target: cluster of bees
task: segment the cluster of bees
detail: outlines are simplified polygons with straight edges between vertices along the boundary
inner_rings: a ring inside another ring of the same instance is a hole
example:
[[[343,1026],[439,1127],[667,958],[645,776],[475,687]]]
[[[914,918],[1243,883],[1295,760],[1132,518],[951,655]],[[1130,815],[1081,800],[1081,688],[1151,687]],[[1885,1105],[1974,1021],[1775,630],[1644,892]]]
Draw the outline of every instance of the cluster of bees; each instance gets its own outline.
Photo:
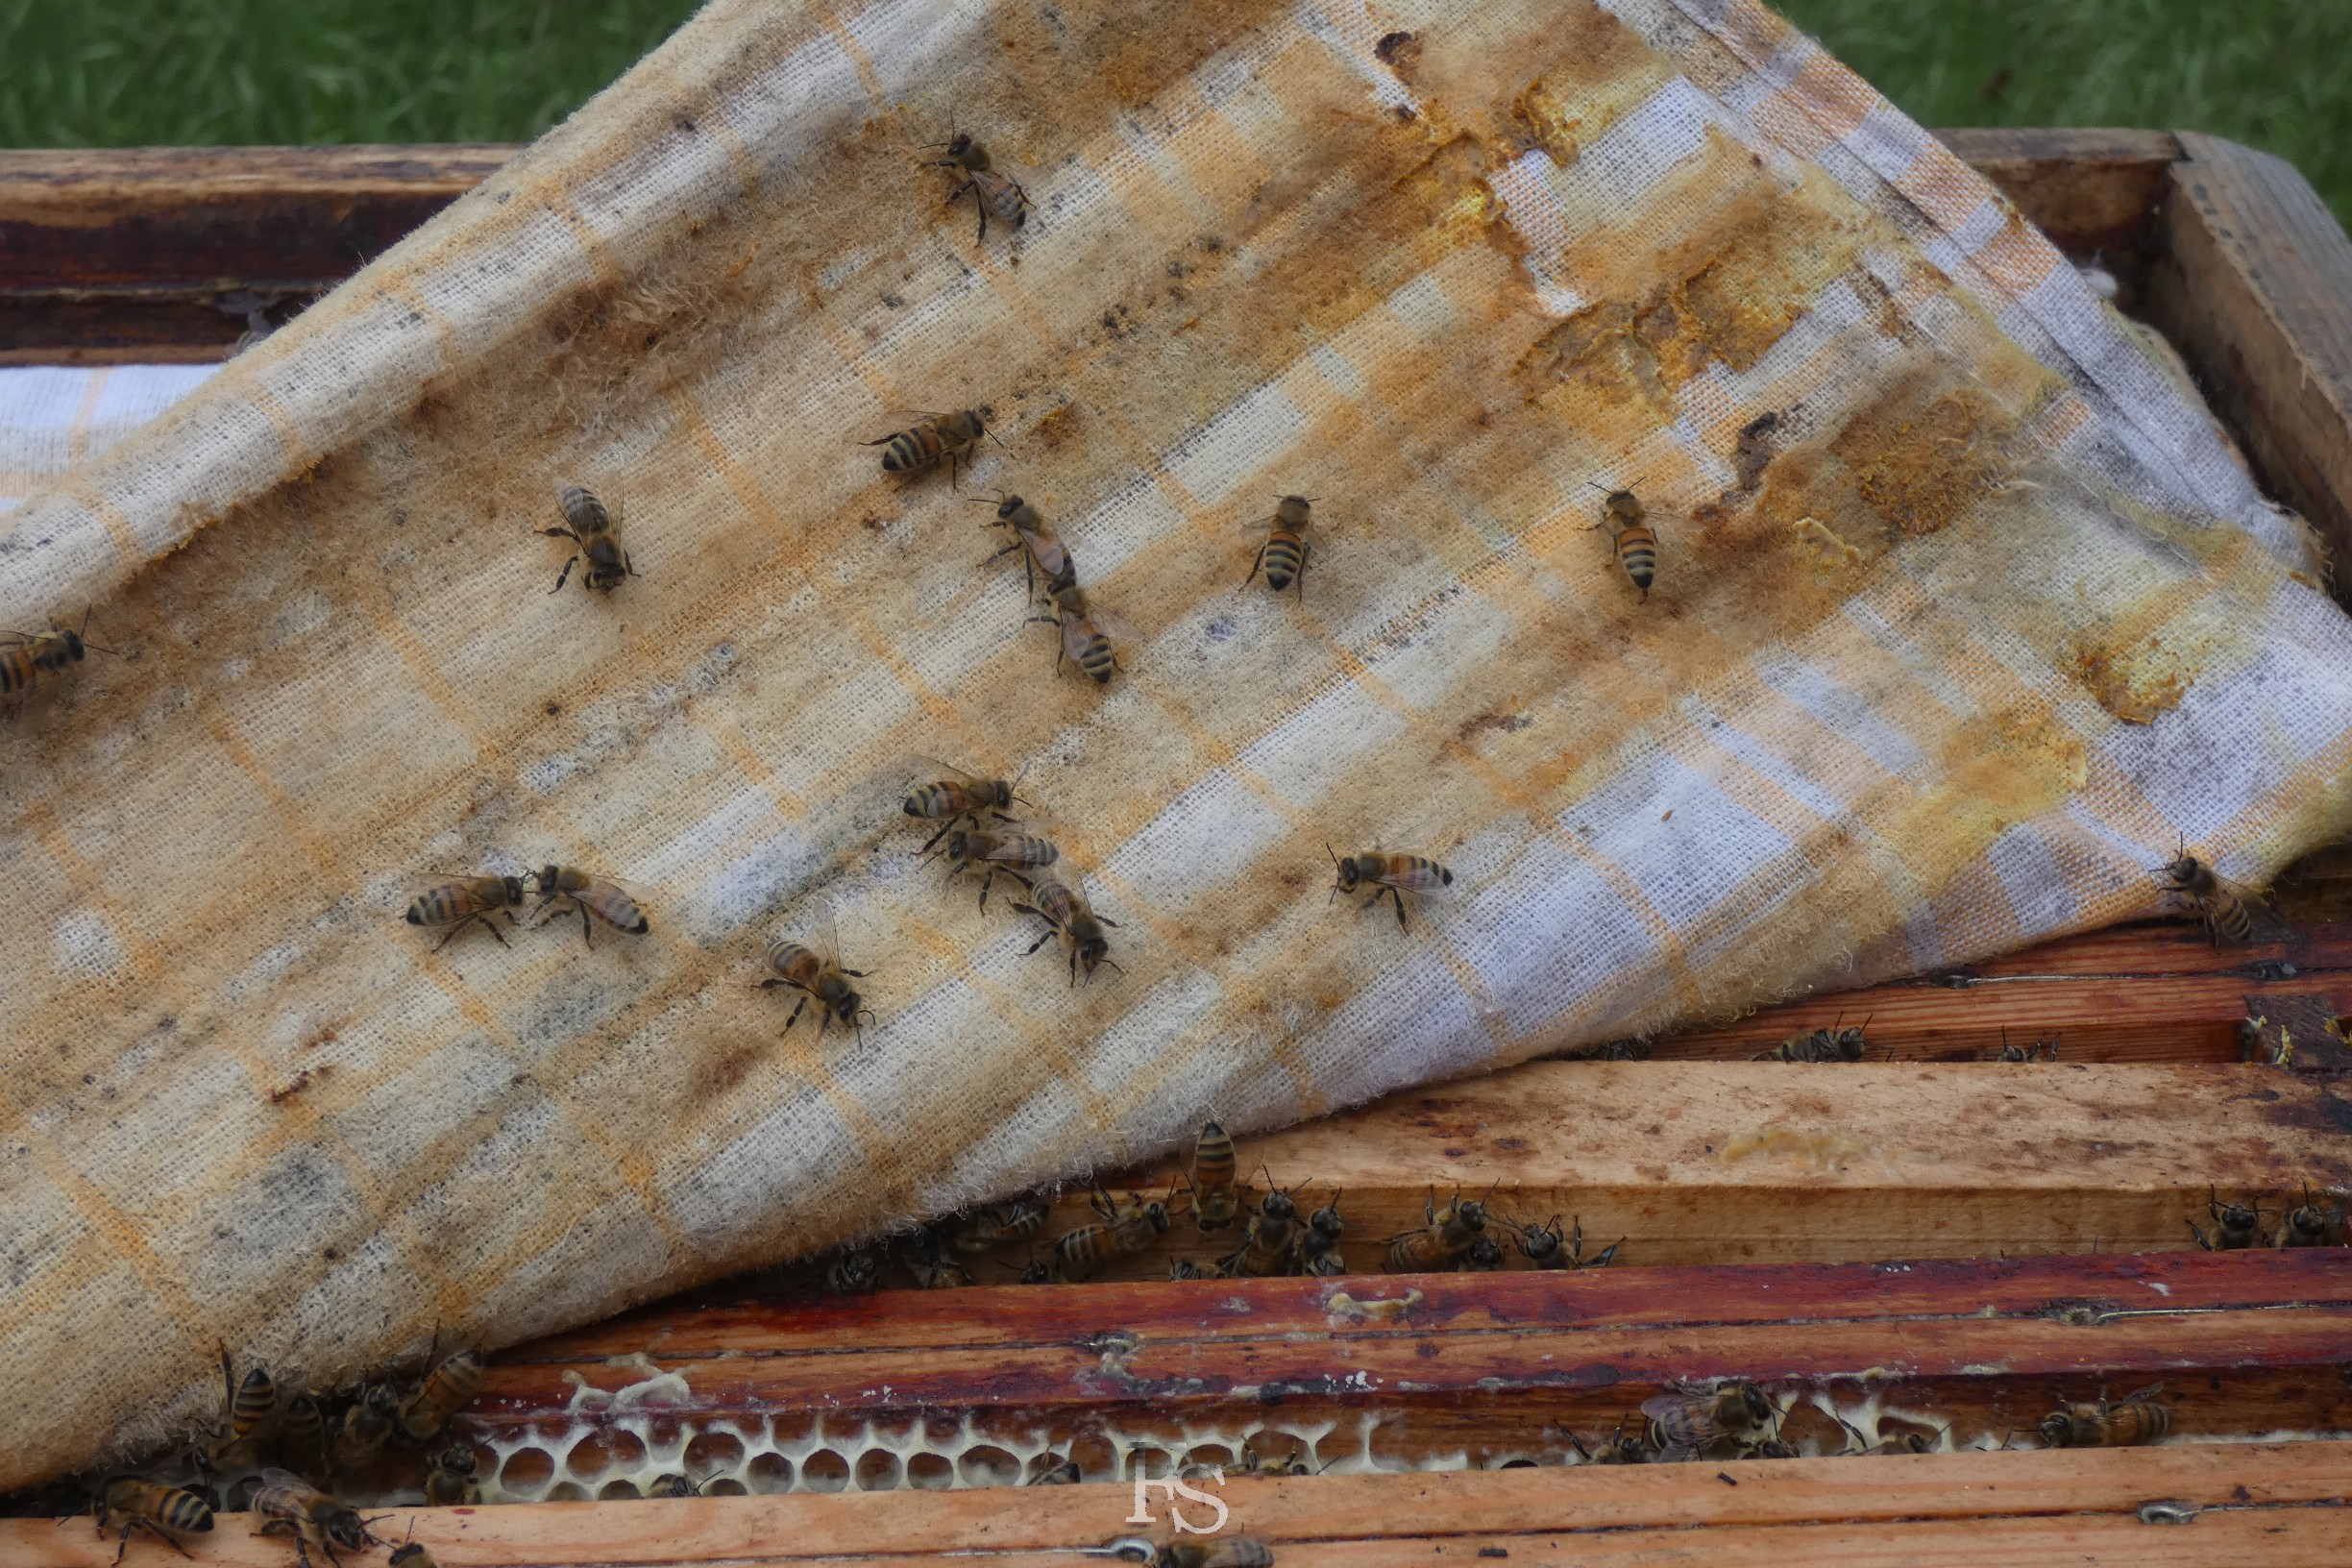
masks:
[[[1031,1257],[1017,1274],[1021,1284],[1083,1281],[1107,1264],[1147,1251],[1184,1216],[1203,1238],[1231,1236],[1231,1250],[1207,1258],[1179,1257],[1170,1263],[1171,1280],[1344,1275],[1350,1271],[1340,1245],[1346,1234],[1338,1193],[1306,1213],[1295,1189],[1268,1185],[1262,1197],[1240,1177],[1238,1148],[1221,1125],[1212,1120],[1197,1135],[1190,1169],[1164,1200],[1130,1194],[1123,1201],[1097,1188],[1090,1203],[1098,1218],[1056,1236],[1045,1258]],[[1492,1214],[1487,1202],[1455,1195],[1439,1207],[1432,1190],[1425,1204],[1425,1224],[1386,1237],[1379,1246],[1387,1272],[1490,1271],[1507,1267],[1508,1256],[1489,1226],[1507,1231],[1528,1266],[1539,1269],[1596,1269],[1614,1262],[1624,1238],[1587,1257],[1580,1219],[1565,1229],[1556,1215],[1547,1224],[1528,1225]],[[1032,1244],[1043,1232],[1049,1205],[1034,1194],[1004,1205],[974,1210],[917,1232],[897,1245],[896,1260],[923,1289],[973,1285],[968,1263],[1001,1248]],[[827,1290],[859,1294],[878,1286],[884,1258],[876,1248],[857,1247],[835,1254],[821,1273]]]
[[[469,1347],[443,1358],[429,1352],[424,1372],[411,1385],[394,1377],[364,1384],[339,1399],[325,1399],[307,1390],[284,1390],[264,1367],[254,1366],[239,1381],[227,1348],[222,1347],[223,1407],[219,1420],[191,1439],[184,1454],[195,1478],[170,1482],[134,1474],[110,1475],[93,1487],[92,1510],[100,1532],[117,1531],[119,1563],[133,1532],[145,1532],[187,1555],[181,1537],[211,1531],[225,1501],[220,1482],[232,1481],[231,1497],[251,1485],[243,1507],[259,1524],[258,1533],[290,1535],[305,1568],[315,1546],[334,1564],[337,1548],[354,1552],[380,1544],[359,1513],[319,1484],[370,1468],[392,1445],[429,1449],[424,1490],[429,1506],[460,1506],[479,1502],[475,1449],[464,1441],[434,1449],[453,1415],[480,1387],[485,1364],[479,1351]],[[391,1551],[393,1568],[435,1568],[430,1553],[411,1540]]]
[[[2214,1228],[2210,1236],[2193,1220],[2186,1222],[2199,1248],[2214,1252],[2268,1247],[2281,1249],[2339,1246],[2346,1241],[2345,1213],[2341,1204],[2326,1205],[2315,1200],[2307,1183],[2303,1184],[2303,1203],[2285,1210],[2275,1229],[2265,1238],[2260,1202],[2219,1204],[2217,1190],[2209,1187],[2209,1215]]]

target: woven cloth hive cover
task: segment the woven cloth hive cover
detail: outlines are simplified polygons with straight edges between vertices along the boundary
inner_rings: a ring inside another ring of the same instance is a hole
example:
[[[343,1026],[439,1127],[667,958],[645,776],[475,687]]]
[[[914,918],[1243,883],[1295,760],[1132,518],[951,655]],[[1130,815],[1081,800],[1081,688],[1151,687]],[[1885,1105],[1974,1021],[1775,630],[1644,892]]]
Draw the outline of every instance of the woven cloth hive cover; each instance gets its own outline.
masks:
[[[2148,910],[2181,841],[2248,883],[2344,825],[2352,627],[2318,588],[2303,527],[2258,497],[2205,414],[1986,184],[1815,46],[1748,0],[1254,0],[811,6],[720,0],[572,122],[138,435],[88,461],[0,525],[0,626],[75,622],[110,649],[38,688],[0,742],[1,1386],[0,1483],[88,1462],[217,1400],[216,1342],[326,1386],[441,1335],[511,1342],[690,1282],[1169,1145],[1210,1111],[1246,1130],[1566,1045],[1653,1031],[1800,990],[1947,965]],[[899,802],[938,766],[1011,777],[1112,930],[1113,969],[1078,989],[1034,920],[942,881]],[[554,861],[615,872],[641,894],[652,931],[583,943],[574,919],[433,944],[399,918],[419,880]],[[1017,488],[1066,538],[1123,668],[1105,688],[1064,668],[976,495]],[[793,992],[758,991],[767,942],[833,932],[875,1014],[860,1032],[782,1027]],[[1410,927],[1329,898],[1327,845],[1433,854],[1455,874]],[[565,483],[605,496],[638,572],[608,598],[552,581],[570,546],[540,537]],[[887,478],[870,442],[927,411],[983,404],[996,430],[962,478]],[[932,150],[954,128],[976,134],[1028,193],[1026,229],[976,225]],[[1278,495],[1316,498],[1304,596],[1242,583]],[[1655,586],[1637,595],[1593,525],[1618,485],[1638,492],[1660,542]]]

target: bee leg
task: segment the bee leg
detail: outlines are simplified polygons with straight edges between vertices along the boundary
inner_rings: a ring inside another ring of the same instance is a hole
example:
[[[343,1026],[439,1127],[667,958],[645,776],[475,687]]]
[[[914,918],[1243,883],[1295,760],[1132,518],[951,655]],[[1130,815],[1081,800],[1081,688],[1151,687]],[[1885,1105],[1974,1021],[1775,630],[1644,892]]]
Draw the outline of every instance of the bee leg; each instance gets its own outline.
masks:
[[[1400,890],[1392,887],[1385,891],[1393,900],[1401,931],[1407,929],[1407,915]]]
[[[580,557],[576,552],[568,559],[559,575],[558,581],[550,591],[551,595],[559,593],[566,580],[572,568]]]
[[[625,575],[636,576],[633,567],[633,563],[627,553],[624,551],[623,557]]]
[[[593,943],[590,927],[590,919],[588,909],[584,902],[579,904],[584,943],[593,950]]]
[[[1253,561],[1251,572],[1245,579],[1245,589],[1253,582],[1258,575],[1265,553],[1270,545],[1270,540],[1267,545],[1262,545]]]
[[[996,869],[992,868],[983,880],[979,894],[979,908],[984,913],[988,894],[995,874],[997,874]]]
[[[1049,939],[1056,934],[1052,929],[1048,929],[1024,951],[1024,956],[1032,955]]]
[[[1299,567],[1295,580],[1298,600],[1303,607],[1303,587],[1311,551],[1311,545],[1302,539]]]
[[[805,1006],[809,995],[803,993],[788,1019],[785,1030],[786,1034],[794,1026]],[[821,1017],[820,1029],[821,1035],[822,1029]]]

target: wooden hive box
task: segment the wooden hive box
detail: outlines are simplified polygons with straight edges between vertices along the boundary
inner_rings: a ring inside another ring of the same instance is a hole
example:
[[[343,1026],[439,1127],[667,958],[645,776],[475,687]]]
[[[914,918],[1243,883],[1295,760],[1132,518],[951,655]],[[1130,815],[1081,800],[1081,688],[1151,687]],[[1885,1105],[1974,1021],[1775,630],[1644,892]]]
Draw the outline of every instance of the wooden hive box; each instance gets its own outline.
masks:
[[[1184,1468],[1287,1568],[1507,1558],[1515,1562],[1904,1563],[1937,1561],[2317,1564],[2352,1558],[2352,1256],[2342,1246],[2202,1251],[2212,1197],[2261,1203],[2266,1239],[2307,1187],[2327,1207],[2352,1190],[2352,1104],[2341,1021],[2352,1001],[2352,861],[2340,850],[2308,861],[2279,891],[2280,929],[2229,950],[2178,924],[2128,926],[1870,992],[1805,1000],[1607,1060],[1547,1062],[1388,1101],[1248,1145],[1243,1162],[1315,1205],[1342,1190],[1348,1277],[1168,1282],[1170,1260],[1226,1251],[1179,1217],[1158,1243],[1087,1283],[1020,1286],[1012,1252],[968,1289],[826,1296],[805,1267],[706,1290],[500,1357],[460,1422],[497,1496],[575,1501],[392,1513],[376,1528],[452,1565],[988,1557],[1070,1564],[1072,1549],[1138,1531],[1167,1540],[1169,1497],[1133,1485]],[[2315,521],[2340,554],[2352,543],[2352,244],[2289,165],[2212,137],[2142,132],[1978,131],[1946,136],[2065,249],[2115,278],[2119,304],[2174,345],[2267,489]],[[507,148],[0,153],[0,362],[206,361],[322,292],[498,165]],[[1422,1222],[1429,1194],[1464,1189],[1528,1224],[1571,1215],[1590,1249],[1623,1240],[1606,1270],[1422,1275],[1379,1272],[1379,1238]],[[1799,1459],[1575,1469],[1674,1384],[1726,1378],[1763,1387]],[[2053,1409],[2152,1385],[2173,1431],[2161,1447],[2052,1451],[2034,1435]],[[100,1563],[115,1543],[26,1516],[0,1520],[0,1562]],[[1855,1066],[1749,1061],[1794,1033],[1866,1019],[1870,1057]],[[191,1544],[198,1561],[280,1564],[289,1551],[230,1519]],[[636,1500],[661,1472],[702,1481],[701,1498]],[[1061,1194],[1044,1235],[1088,1222],[1086,1191]],[[1999,1047],[2056,1038],[2057,1061],[1998,1062]],[[414,1457],[376,1478],[383,1495],[415,1497]],[[1910,1436],[1931,1452],[1852,1457],[1846,1448]],[[1090,1484],[1015,1490],[1066,1461]],[[1162,1166],[1110,1184],[1151,1193],[1181,1174]]]

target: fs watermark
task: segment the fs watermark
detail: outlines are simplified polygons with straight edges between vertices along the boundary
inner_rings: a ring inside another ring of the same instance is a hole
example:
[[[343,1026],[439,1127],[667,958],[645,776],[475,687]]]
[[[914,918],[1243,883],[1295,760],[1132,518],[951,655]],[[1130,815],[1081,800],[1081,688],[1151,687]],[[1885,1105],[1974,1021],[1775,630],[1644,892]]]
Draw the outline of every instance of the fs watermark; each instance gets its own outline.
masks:
[[[1156,1522],[1150,1493],[1156,1488],[1165,1496],[1169,1520],[1178,1533],[1214,1534],[1227,1528],[1231,1511],[1221,1497],[1188,1483],[1185,1477],[1152,1478],[1139,1474],[1133,1479],[1133,1509],[1126,1522],[1145,1526]],[[1193,1523],[1183,1510],[1179,1499],[1204,1506],[1213,1511],[1213,1522],[1205,1525]],[[1213,1467],[1205,1470],[1205,1479],[1212,1479],[1220,1490],[1226,1481],[1221,1468]],[[1194,1480],[1204,1479],[1204,1471],[1192,1472]]]

